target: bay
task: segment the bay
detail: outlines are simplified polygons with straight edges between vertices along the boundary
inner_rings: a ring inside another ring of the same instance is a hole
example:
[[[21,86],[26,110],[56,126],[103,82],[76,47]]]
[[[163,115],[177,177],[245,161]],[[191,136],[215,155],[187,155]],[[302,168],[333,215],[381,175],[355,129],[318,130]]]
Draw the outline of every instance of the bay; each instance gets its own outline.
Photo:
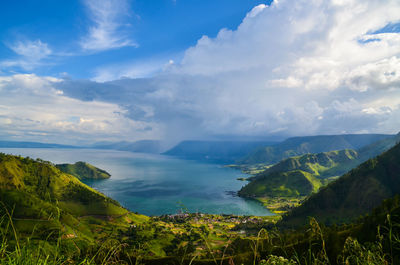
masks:
[[[0,148],[0,152],[34,158],[39,158],[50,161],[56,164],[61,163],[74,163],[78,161],[85,161],[105,170],[113,176],[109,179],[103,180],[89,180],[83,181],[88,185],[114,199],[131,211],[152,216],[166,214],[173,214],[181,211],[217,214],[252,215],[260,216],[273,215],[258,202],[238,197],[234,194],[246,183],[236,179],[247,176],[237,170],[214,164],[195,161],[184,160],[161,155],[148,154],[109,150],[89,149],[63,149],[53,148],[49,149],[21,148]]]

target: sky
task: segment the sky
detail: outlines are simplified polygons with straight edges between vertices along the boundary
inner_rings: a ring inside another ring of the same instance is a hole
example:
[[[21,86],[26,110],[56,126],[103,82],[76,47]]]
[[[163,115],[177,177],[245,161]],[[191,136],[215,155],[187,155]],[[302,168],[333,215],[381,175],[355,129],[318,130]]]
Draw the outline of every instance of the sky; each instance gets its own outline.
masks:
[[[0,140],[53,142],[67,144],[80,144],[101,141],[133,141],[145,139],[158,139],[173,143],[188,139],[244,139],[325,134],[364,133],[397,133],[400,128],[400,2],[396,0],[279,0],[272,1],[240,0],[62,0],[22,0],[3,3],[0,12]]]

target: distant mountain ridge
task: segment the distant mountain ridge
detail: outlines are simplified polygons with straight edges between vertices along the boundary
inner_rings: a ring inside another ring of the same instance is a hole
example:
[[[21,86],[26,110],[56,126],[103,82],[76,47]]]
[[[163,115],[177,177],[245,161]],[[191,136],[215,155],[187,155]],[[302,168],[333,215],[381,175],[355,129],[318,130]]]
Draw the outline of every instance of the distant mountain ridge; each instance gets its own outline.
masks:
[[[124,141],[118,142],[101,142],[90,145],[77,146],[75,145],[66,145],[50,143],[30,142],[4,141],[0,141],[0,148],[69,148],[82,149],[86,148],[103,149],[125,151],[133,152],[152,153],[160,153],[163,149],[160,141],[156,140],[139,140],[141,141],[131,142]]]
[[[400,131],[398,134],[388,137],[372,143],[359,149],[358,151],[360,155],[360,161],[364,162],[365,161],[369,159],[379,155],[388,150],[400,142]]]
[[[273,164],[290,157],[297,156],[309,153],[319,153],[337,150],[350,149],[357,150],[370,144],[390,137],[394,137],[393,135],[377,134],[350,134],[346,135],[326,135],[316,136],[296,137],[290,138],[280,143],[270,146],[259,147],[243,158],[237,161],[240,164]]]
[[[123,151],[137,152],[146,153],[157,153],[157,154],[162,152],[162,148],[161,141],[155,140],[139,140],[141,141],[131,142],[124,141],[118,142],[117,142],[96,143],[90,147],[100,149],[109,149]]]
[[[216,162],[221,163],[232,163],[244,156],[259,146],[263,146],[275,144],[277,142],[263,141],[183,141],[171,149],[163,153],[163,154],[177,157],[187,159]]]
[[[50,143],[31,142],[27,142],[7,141],[0,141],[0,148],[81,148],[81,147],[70,145],[66,145]]]

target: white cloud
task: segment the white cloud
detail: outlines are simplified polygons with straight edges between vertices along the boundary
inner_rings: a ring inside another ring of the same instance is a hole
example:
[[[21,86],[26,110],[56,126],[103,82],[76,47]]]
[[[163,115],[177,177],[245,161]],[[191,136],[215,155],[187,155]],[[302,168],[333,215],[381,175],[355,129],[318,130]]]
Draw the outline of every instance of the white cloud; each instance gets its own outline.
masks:
[[[149,122],[132,120],[126,117],[127,111],[115,104],[96,101],[87,102],[65,96],[55,86],[60,80],[28,74],[24,75],[19,75],[0,77],[0,131],[5,134],[11,135],[14,140],[26,139],[50,142],[62,142],[67,143],[79,141],[85,141],[90,142],[94,139],[113,140],[129,140],[142,139],[148,136],[158,138],[157,126]]]
[[[246,18],[252,18],[256,16],[266,8],[267,8],[267,5],[263,4],[259,4],[261,5],[258,5],[251,10],[251,11],[247,13]]]
[[[175,63],[173,60],[163,59],[158,58],[152,60],[148,59],[147,61],[121,62],[117,64],[113,64],[105,66],[100,67],[94,71],[95,75],[92,79],[98,82],[103,82],[115,80],[123,78],[146,78],[151,77],[160,73]]]
[[[19,41],[9,46],[10,49],[15,52],[19,56],[15,59],[11,60],[6,60],[0,61],[0,65],[4,67],[20,67],[26,70],[31,70],[38,66],[42,64],[44,60],[53,54],[53,51],[49,48],[47,43],[42,42],[41,40],[37,40],[33,41],[27,40],[29,41]]]
[[[165,82],[170,82],[168,92],[175,101],[191,102],[190,108],[196,108],[196,118],[202,120],[206,131],[217,133],[228,131],[239,133],[266,133],[285,130],[290,134],[304,134],[371,131],[394,132],[399,130],[395,124],[389,125],[395,112],[381,111],[392,105],[384,94],[390,90],[393,98],[400,98],[400,85],[399,81],[400,69],[400,32],[373,34],[390,23],[400,22],[400,1],[365,1],[350,0],[344,1],[305,0],[297,1],[280,0],[274,2],[271,6],[256,6],[246,17],[236,31],[222,29],[216,38],[202,37],[195,46],[187,50],[181,64],[174,67],[170,74],[191,76],[190,80],[183,85],[181,79],[173,78],[160,83],[160,87],[167,86]],[[369,105],[380,99],[379,111],[372,112]],[[309,109],[304,106],[315,103],[319,107]],[[183,94],[191,94],[190,98],[179,96]],[[385,92],[377,91],[384,88]]]
[[[125,20],[132,14],[127,0],[84,0],[86,6],[89,14],[89,16],[93,23],[94,24],[88,28],[88,35],[83,38],[80,43],[82,48],[85,50],[94,51],[100,51],[119,48],[129,46],[138,46],[129,36],[129,30],[130,25]]]
[[[23,56],[32,60],[38,61],[49,56],[52,52],[50,48],[48,47],[47,43],[44,43],[39,40],[35,40],[37,41],[28,41],[24,43],[22,42],[18,42],[14,45],[10,47],[13,51],[19,55]]]
[[[400,59],[394,56],[390,58],[386,58],[376,62],[372,62],[364,65],[359,66],[349,72],[346,77],[346,85],[350,88],[356,90],[362,91],[366,91],[369,89],[400,89]]]

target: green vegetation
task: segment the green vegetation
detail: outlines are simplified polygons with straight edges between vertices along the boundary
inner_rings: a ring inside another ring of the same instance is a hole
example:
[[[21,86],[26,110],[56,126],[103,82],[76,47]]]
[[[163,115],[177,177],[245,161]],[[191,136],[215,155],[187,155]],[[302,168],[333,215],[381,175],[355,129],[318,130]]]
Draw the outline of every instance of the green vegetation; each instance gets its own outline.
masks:
[[[277,213],[283,213],[292,207],[299,205],[297,201],[301,201],[322,187],[369,159],[393,147],[396,143],[400,141],[400,132],[398,135],[385,138],[363,147],[357,152],[350,149],[326,152],[315,154],[308,154],[287,158],[274,165],[267,165],[263,164],[253,165],[237,165],[242,171],[255,175],[247,179],[252,181],[240,190],[239,196],[255,198],[260,201],[269,209]],[[321,139],[318,136],[314,141]]]
[[[396,194],[400,194],[400,144],[397,145],[378,157],[369,160],[320,190],[317,194],[312,195],[299,207],[290,212],[283,220],[288,224],[295,224],[303,222],[307,216],[313,216],[319,221],[326,223],[336,223],[351,220],[356,217],[367,213],[379,205],[383,199],[392,197]]]
[[[38,241],[33,234],[22,236],[15,227],[11,217],[12,213],[5,213],[1,219],[1,229],[0,264],[7,264],[160,264],[247,264],[270,265],[274,264],[295,265],[323,264],[342,265],[387,264],[394,265],[400,263],[400,200],[398,196],[384,202],[369,215],[351,224],[336,226],[324,226],[311,217],[308,226],[294,230],[282,230],[259,218],[249,217],[234,218],[225,216],[210,216],[194,214],[182,214],[155,218],[151,222],[131,228],[122,236],[126,239],[103,238],[102,244],[90,246],[90,250],[83,252],[82,244],[75,238],[57,234],[53,237],[49,236],[44,240]],[[159,243],[157,248],[152,243],[156,237]],[[153,253],[146,252],[149,246],[153,247]],[[172,242],[172,244],[161,246],[162,242]]]
[[[57,168],[63,172],[72,175],[81,180],[84,179],[106,179],[112,177],[109,173],[90,164],[85,162],[80,161],[73,164],[60,164],[56,165]]]
[[[304,202],[293,199],[292,204],[301,204],[282,217],[245,217],[226,215],[211,215],[183,213],[152,218],[131,213],[113,200],[81,183],[77,178],[61,171],[48,162],[8,155],[0,154],[0,264],[193,264],[263,264],[330,264],[334,265],[363,264],[400,264],[400,144],[382,155],[366,162],[313,195]],[[317,190],[322,181],[303,170],[297,169],[286,173],[286,186],[279,191],[284,195],[296,194],[301,195]],[[292,182],[296,179],[300,181],[308,180],[308,189],[301,189]]]
[[[320,180],[316,178],[311,174],[307,172],[299,170],[292,170],[294,171],[282,172],[274,172],[264,177],[258,177],[252,181],[240,190],[238,194],[244,197],[290,197],[305,196],[317,191],[322,185]]]
[[[288,158],[272,166],[265,169],[253,177],[249,178],[250,182],[239,191],[239,196],[246,197],[255,198],[262,202],[268,209],[277,213],[282,213],[295,206],[307,196],[318,191],[323,186],[327,184],[336,177],[346,172],[353,167],[357,163],[358,153],[353,150],[343,150],[339,151],[333,151],[316,154],[308,154],[300,156]]]
[[[109,198],[80,182],[77,178],[61,171],[49,162],[15,156],[0,154],[0,209],[5,217],[5,212],[12,217],[13,225],[20,238],[32,240],[32,244],[39,244],[51,245],[50,249],[57,244],[58,237],[75,240],[63,242],[62,248],[78,248],[79,252],[89,251],[92,246],[108,237],[117,229],[128,229],[132,224],[145,222],[149,217],[134,214],[120,206],[119,203]],[[3,222],[1,225],[2,229],[6,229],[8,225]],[[14,241],[9,241],[10,246],[15,247]]]
[[[284,160],[266,169],[254,177],[257,178],[255,179],[264,177],[272,173],[283,172],[287,172],[296,170],[300,170],[311,174],[316,177],[320,178],[324,178],[342,175],[352,168],[358,161],[358,154],[355,150],[345,150],[325,152],[316,154],[307,154],[300,156],[292,157]]]

